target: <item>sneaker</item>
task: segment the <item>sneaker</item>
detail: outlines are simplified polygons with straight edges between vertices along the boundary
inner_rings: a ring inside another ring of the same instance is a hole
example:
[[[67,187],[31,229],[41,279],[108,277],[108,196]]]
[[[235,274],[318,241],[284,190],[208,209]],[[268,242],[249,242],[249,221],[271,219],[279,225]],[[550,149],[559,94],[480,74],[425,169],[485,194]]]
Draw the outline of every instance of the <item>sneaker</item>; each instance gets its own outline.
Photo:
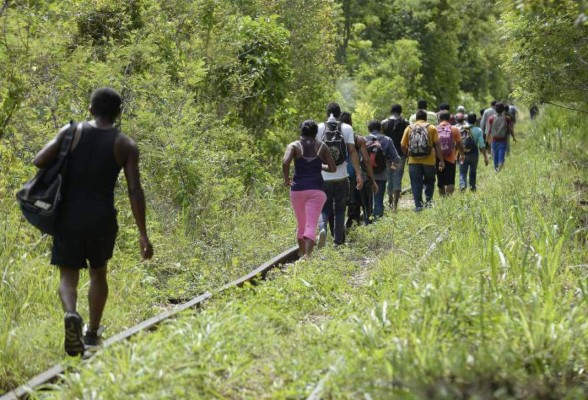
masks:
[[[317,247],[320,248],[324,247],[326,242],[326,231],[325,229],[321,229],[319,232],[318,238]]]
[[[95,350],[102,345],[102,334],[106,328],[104,326],[100,326],[97,330],[89,330],[87,326],[85,328],[85,333],[83,337],[83,342],[86,347],[89,351]]]
[[[64,321],[65,335],[64,346],[66,353],[70,356],[78,356],[83,355],[85,348],[82,339],[82,329],[83,321],[80,315],[76,312],[68,312],[65,314]]]

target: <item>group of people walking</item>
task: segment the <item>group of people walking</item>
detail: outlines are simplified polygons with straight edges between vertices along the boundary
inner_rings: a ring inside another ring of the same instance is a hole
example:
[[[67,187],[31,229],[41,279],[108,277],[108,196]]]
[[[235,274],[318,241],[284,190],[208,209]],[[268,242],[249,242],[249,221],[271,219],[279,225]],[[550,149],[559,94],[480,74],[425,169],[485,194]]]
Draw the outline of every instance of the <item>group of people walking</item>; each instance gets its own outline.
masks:
[[[368,123],[368,135],[364,137],[354,133],[351,113],[341,111],[338,103],[329,103],[326,110],[327,120],[317,125],[313,120],[304,121],[300,127],[300,139],[287,145],[282,164],[284,183],[290,190],[290,197],[297,221],[297,236],[300,257],[310,256],[315,245],[324,246],[329,229],[336,246],[345,243],[345,232],[355,223],[368,224],[382,217],[384,213],[384,197],[388,192],[388,204],[394,213],[398,208],[404,171],[407,163],[416,212],[431,205],[436,182],[441,196],[450,196],[455,190],[456,173],[459,166],[459,187],[461,191],[477,189],[477,168],[481,153],[486,166],[489,162],[487,147],[491,149],[495,169],[498,173],[503,167],[510,137],[515,141],[514,124],[516,117],[504,103],[493,101],[490,108],[482,111],[479,119],[475,112],[466,113],[463,106],[458,107],[456,115],[451,114],[449,104],[441,104],[436,112],[429,111],[425,99],[417,102],[417,111],[407,120],[403,117],[401,104],[391,106],[391,115],[382,121],[373,120]],[[294,161],[294,175],[290,179],[290,166]]]

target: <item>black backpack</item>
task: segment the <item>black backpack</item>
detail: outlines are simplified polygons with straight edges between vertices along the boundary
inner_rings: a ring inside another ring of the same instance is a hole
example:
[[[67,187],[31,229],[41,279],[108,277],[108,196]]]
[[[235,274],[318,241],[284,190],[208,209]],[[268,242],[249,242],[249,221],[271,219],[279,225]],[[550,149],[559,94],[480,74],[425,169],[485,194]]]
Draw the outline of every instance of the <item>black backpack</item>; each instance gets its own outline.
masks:
[[[51,166],[39,170],[35,176],[30,180],[17,192],[16,197],[24,216],[29,222],[43,233],[53,235],[56,233],[57,217],[58,206],[61,199],[61,192],[67,167],[68,159],[68,154],[70,150],[77,124],[71,121],[70,126],[64,136],[59,154]]]
[[[332,155],[336,165],[341,165],[346,161],[347,157],[347,146],[342,135],[341,128],[341,122],[325,122],[325,129],[324,134],[325,138],[324,142],[329,149]]]
[[[402,137],[405,129],[408,125],[408,123],[403,117],[393,118],[389,118],[381,123],[384,125],[385,124],[384,134],[393,140],[395,140]]]
[[[373,135],[369,135],[368,140],[366,145],[367,151],[369,155],[371,165],[374,173],[380,173],[386,170],[386,157],[383,150],[378,136]]]

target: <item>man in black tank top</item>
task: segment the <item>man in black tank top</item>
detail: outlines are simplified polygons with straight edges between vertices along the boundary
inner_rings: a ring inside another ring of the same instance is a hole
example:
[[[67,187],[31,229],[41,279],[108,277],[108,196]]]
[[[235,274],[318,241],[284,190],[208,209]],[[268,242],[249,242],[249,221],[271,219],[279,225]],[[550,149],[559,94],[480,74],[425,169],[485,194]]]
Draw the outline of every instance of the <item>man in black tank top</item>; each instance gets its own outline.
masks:
[[[120,113],[122,102],[120,95],[111,88],[99,88],[92,94],[90,111],[96,120],[78,124],[68,159],[68,167],[58,217],[58,228],[53,243],[51,263],[60,269],[59,293],[65,313],[65,351],[70,355],[82,355],[87,347],[100,345],[100,323],[108,295],[107,264],[112,255],[118,227],[114,205],[114,189],[119,172],[123,169],[126,177],[131,207],[140,236],[141,257],[149,260],[154,252],[147,234],[145,218],[145,201],[139,173],[139,152],[135,142],[120,132],[113,124]],[[77,289],[80,269],[86,268],[90,266],[89,309],[89,323],[85,334],[82,338],[83,320],[77,312]],[[38,168],[46,168],[56,158],[69,124],[38,153],[33,162]]]

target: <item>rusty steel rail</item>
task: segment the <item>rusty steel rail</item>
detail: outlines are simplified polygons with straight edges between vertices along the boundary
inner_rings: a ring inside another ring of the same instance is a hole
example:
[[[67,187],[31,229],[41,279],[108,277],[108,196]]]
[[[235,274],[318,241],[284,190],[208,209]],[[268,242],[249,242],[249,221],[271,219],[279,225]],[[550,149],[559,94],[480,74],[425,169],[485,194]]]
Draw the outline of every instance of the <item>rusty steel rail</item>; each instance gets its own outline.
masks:
[[[153,317],[136,325],[105,340],[102,347],[105,348],[124,341],[136,334],[143,331],[150,331],[156,329],[159,324],[164,321],[172,318],[184,311],[190,308],[197,307],[205,301],[212,297],[213,293],[207,291],[203,294],[196,297],[167,311]],[[299,258],[298,253],[298,247],[292,247],[271,259],[249,273],[221,287],[214,293],[219,293],[234,287],[242,287],[246,282],[254,283],[259,279],[264,280],[268,272],[277,267],[295,261]],[[29,381],[13,390],[1,395],[0,400],[16,400],[28,397],[33,392],[38,389],[42,389],[44,385],[58,381],[60,376],[66,372],[62,365],[57,364],[29,380]]]

